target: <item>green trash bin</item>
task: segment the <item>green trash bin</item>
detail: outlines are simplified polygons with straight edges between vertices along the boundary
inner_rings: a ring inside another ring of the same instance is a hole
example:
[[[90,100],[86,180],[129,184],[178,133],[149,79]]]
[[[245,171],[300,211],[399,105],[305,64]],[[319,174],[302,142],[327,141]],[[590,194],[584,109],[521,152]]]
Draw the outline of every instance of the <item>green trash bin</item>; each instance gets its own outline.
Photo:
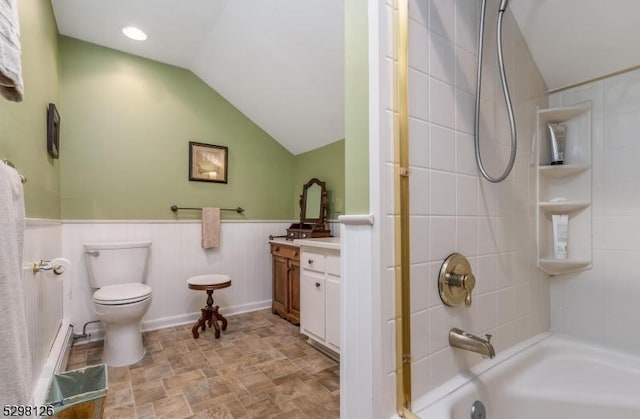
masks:
[[[107,366],[102,364],[64,372],[60,374],[55,374],[47,392],[45,403],[54,407],[54,417],[62,419],[97,419],[102,418],[107,391]]]

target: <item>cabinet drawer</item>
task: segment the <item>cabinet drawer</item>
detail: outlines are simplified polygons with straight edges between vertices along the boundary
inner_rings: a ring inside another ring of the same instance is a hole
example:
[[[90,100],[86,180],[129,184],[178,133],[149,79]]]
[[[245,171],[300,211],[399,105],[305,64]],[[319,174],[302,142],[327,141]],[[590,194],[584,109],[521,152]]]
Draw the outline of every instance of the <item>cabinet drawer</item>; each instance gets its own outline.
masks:
[[[272,255],[276,256],[280,256],[286,258],[295,260],[299,260],[300,249],[297,247],[278,244],[271,244],[271,251]]]
[[[303,252],[302,257],[300,263],[303,269],[311,270],[319,272],[325,272],[325,255],[321,253],[309,252]]]

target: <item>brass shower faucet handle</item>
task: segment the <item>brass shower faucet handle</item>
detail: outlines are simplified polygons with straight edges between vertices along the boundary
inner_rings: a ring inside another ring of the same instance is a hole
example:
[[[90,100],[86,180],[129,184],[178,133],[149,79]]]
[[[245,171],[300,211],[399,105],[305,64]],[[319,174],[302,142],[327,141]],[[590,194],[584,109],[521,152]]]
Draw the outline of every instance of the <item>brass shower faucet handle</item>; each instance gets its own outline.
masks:
[[[472,272],[471,267],[466,257],[458,253],[453,253],[446,258],[441,267],[439,277],[438,285],[440,297],[444,304],[451,307],[457,306],[463,302],[467,308],[470,308],[472,303],[472,291],[475,286],[475,277]]]

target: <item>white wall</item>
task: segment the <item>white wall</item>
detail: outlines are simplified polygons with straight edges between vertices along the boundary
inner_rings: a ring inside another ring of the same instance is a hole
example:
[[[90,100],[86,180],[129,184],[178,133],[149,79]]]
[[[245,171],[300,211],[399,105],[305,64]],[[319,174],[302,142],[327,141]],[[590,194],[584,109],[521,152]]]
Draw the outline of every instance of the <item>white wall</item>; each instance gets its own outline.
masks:
[[[89,284],[83,250],[83,242],[152,240],[150,266],[147,283],[152,287],[153,297],[151,307],[143,319],[142,328],[147,330],[195,321],[199,316],[199,310],[206,302],[206,294],[188,289],[186,279],[197,274],[216,273],[230,274],[232,281],[232,287],[214,293],[215,303],[219,305],[223,313],[234,313],[270,307],[272,288],[271,276],[272,270],[268,235],[283,234],[290,223],[276,222],[222,222],[220,248],[204,250],[200,247],[201,226],[199,221],[167,222],[148,221],[124,222],[81,222],[65,221],[62,230],[62,252],[71,260],[74,267],[69,299],[70,317],[77,334],[85,322],[97,319],[92,307],[92,290]],[[87,329],[94,332],[92,338],[101,337],[98,324]]]
[[[552,329],[614,346],[621,349],[640,353],[640,335],[629,331],[637,330],[637,303],[640,299],[640,274],[632,265],[640,256],[640,164],[640,144],[637,140],[640,129],[640,71],[635,71],[620,75],[554,94],[549,98],[552,106],[571,105],[586,101],[592,101],[593,123],[592,127],[593,179],[593,268],[588,271],[551,278],[551,307]]]
[[[519,143],[516,164],[513,172],[505,182],[495,185],[479,179],[473,152],[473,113],[474,109],[476,44],[480,1],[462,0],[411,0],[409,11],[409,107],[411,223],[411,288],[413,380],[413,396],[414,400],[481,360],[480,356],[451,348],[448,343],[448,331],[455,326],[478,335],[493,333],[493,342],[498,352],[549,328],[549,280],[535,268],[534,200],[535,173],[530,167],[530,147],[535,125],[536,106],[547,106],[546,88],[510,13],[505,20],[504,48],[509,81],[516,111]],[[488,8],[484,62],[481,126],[483,156],[490,172],[496,175],[505,167],[509,152],[509,130],[495,63],[495,23],[498,0],[490,0]],[[469,258],[477,279],[472,308],[448,308],[440,301],[437,289],[437,273],[445,257],[453,252],[460,252]],[[389,245],[385,265],[386,298],[392,301],[394,276],[393,246]],[[393,243],[393,194],[387,197],[387,243]],[[394,342],[393,302],[383,306],[389,325],[388,334],[382,341]],[[385,170],[387,182],[392,182],[393,157],[390,146]],[[392,69],[392,41],[387,41],[389,65]],[[393,72],[389,69],[387,84],[391,90]],[[387,124],[391,127],[391,113],[387,112]],[[389,358],[388,371],[393,368],[393,358]],[[393,110],[391,97],[386,109]],[[393,345],[389,343],[388,352],[393,354]],[[386,21],[391,21],[389,6]]]
[[[369,213],[344,215],[339,217],[341,224],[341,270],[342,274],[341,299],[341,416],[352,418],[387,418],[393,416],[396,410],[396,403],[394,295],[393,279],[380,275],[386,272],[389,252],[393,253],[393,236],[385,221],[389,200],[393,195],[393,184],[386,181],[386,162],[392,158],[393,140],[390,122],[392,83],[390,42],[393,30],[392,9],[392,0],[379,0],[367,2],[368,32],[368,96]]]

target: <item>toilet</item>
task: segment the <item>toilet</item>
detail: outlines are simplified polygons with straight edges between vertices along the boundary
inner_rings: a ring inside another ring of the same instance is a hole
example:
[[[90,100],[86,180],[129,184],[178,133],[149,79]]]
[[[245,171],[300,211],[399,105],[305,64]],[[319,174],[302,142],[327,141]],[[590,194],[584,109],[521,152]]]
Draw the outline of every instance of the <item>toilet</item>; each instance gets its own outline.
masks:
[[[105,335],[102,359],[108,366],[119,367],[133,364],[142,359],[145,353],[140,326],[141,319],[150,307],[152,296],[152,289],[146,283],[151,241],[133,242],[91,243],[84,244],[88,275],[92,288],[96,289],[92,299],[95,312],[104,325]]]

